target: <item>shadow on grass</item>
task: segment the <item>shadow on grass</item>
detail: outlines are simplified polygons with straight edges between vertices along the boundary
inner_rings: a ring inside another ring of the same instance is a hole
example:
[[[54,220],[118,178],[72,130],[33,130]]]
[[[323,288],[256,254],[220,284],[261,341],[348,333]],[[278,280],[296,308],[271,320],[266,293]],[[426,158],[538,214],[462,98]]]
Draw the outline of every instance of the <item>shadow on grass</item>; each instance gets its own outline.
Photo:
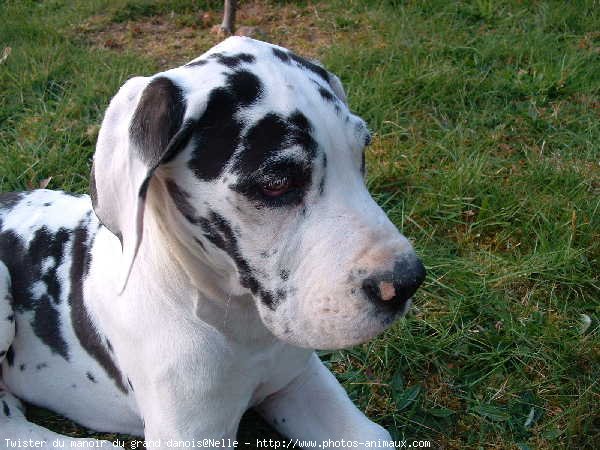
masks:
[[[43,408],[27,404],[27,416],[28,420],[58,433],[72,437],[83,438],[87,437],[105,440],[113,442],[117,440],[128,449],[137,448],[143,448],[140,442],[141,438],[132,436],[112,433],[99,433],[81,426],[64,417]],[[257,448],[263,448],[267,445],[259,443],[270,440],[287,441],[284,437],[278,433],[263,419],[255,412],[251,410],[245,413],[241,421],[237,436],[237,440],[239,444],[236,448],[246,448],[250,449]]]

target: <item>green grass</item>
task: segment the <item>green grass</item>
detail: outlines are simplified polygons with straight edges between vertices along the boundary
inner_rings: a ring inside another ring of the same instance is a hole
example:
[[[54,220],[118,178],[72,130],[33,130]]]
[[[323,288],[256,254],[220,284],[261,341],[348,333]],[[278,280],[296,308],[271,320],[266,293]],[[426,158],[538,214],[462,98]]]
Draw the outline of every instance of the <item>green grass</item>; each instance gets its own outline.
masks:
[[[414,312],[378,339],[351,350],[321,354],[359,406],[398,438],[429,439],[446,448],[596,448],[600,432],[599,346],[600,287],[600,6],[597,2],[441,1],[345,1],[301,3],[311,13],[320,11],[324,30],[335,34],[335,43],[320,50],[322,62],[343,78],[352,107],[369,122],[376,136],[368,160],[370,191],[402,231],[411,238],[429,270],[428,281],[417,297]],[[193,23],[194,8],[220,7],[220,2],[148,1],[5,1],[0,1],[0,47],[12,46],[12,54],[0,67],[0,191],[26,189],[51,176],[50,188],[85,192],[98,123],[111,95],[129,75],[154,72],[158,66],[149,55],[99,48],[75,31],[82,20],[103,13],[114,23],[148,19],[157,14],[176,16],[180,23]],[[592,318],[592,325],[583,333],[580,326],[582,314]],[[257,433],[252,419],[243,426],[243,433]]]

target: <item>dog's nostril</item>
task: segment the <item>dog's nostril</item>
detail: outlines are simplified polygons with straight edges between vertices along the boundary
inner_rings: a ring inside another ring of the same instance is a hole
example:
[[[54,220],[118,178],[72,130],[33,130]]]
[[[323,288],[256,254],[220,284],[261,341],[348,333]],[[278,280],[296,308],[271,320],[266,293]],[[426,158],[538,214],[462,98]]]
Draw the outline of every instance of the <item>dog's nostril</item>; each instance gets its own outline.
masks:
[[[373,278],[368,278],[363,281],[362,288],[368,299],[372,301],[379,301],[380,297],[378,286],[378,282]]]

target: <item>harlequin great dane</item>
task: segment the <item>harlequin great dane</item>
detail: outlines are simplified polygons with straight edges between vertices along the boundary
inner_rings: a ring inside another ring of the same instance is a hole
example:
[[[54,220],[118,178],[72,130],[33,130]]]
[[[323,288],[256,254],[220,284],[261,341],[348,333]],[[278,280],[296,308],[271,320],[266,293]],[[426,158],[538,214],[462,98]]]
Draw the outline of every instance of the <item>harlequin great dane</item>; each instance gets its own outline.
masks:
[[[338,349],[364,342],[378,334],[404,313],[426,273],[411,246],[368,194],[364,181],[364,149],[371,139],[364,121],[349,111],[342,85],[335,75],[285,49],[247,38],[233,36],[184,66],[149,77],[135,77],[126,82],[111,101],[102,122],[92,166],[91,197],[46,190],[5,194],[0,199],[0,350],[3,390],[0,401],[0,437],[51,441],[60,436],[27,421],[18,398],[50,409],[94,430],[142,435],[149,442],[235,437],[240,418],[248,408],[254,408],[288,438],[358,440],[389,439],[388,432],[362,415],[312,349]]]

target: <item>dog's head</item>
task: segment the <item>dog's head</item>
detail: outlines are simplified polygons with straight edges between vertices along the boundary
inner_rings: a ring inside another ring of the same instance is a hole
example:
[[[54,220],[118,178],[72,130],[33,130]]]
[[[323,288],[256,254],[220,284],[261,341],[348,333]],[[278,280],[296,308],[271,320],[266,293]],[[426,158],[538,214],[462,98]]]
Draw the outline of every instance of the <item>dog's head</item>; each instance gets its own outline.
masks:
[[[364,151],[371,138],[365,122],[350,112],[340,80],[328,71],[280,47],[245,38],[232,37],[187,65],[146,78],[138,77],[127,81],[110,103],[100,131],[92,174],[92,196],[96,213],[107,228],[120,237],[128,267],[132,265],[142,237],[144,212],[150,184],[168,198],[170,222],[183,243],[198,259],[215,261],[233,275],[222,289],[233,294],[251,293],[263,322],[274,335],[296,345],[315,348],[339,348],[363,342],[379,333],[405,312],[414,293],[426,274],[407,238],[403,237],[368,193],[364,181]]]

